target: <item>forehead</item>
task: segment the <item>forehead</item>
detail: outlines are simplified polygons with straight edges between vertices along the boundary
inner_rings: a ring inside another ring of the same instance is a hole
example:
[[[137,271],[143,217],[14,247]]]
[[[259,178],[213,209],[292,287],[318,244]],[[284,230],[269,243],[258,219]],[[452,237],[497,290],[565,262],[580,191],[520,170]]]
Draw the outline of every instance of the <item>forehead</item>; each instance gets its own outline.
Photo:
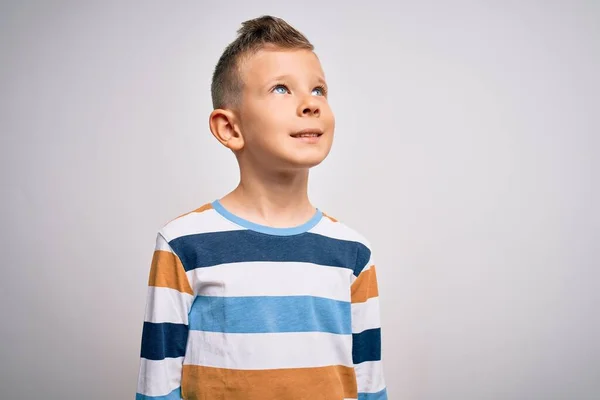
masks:
[[[319,78],[325,78],[320,61],[313,51],[306,49],[295,49],[263,48],[241,60],[239,68],[241,77],[246,85],[264,84],[267,81],[281,75],[291,75],[300,78],[308,76],[313,76]]]

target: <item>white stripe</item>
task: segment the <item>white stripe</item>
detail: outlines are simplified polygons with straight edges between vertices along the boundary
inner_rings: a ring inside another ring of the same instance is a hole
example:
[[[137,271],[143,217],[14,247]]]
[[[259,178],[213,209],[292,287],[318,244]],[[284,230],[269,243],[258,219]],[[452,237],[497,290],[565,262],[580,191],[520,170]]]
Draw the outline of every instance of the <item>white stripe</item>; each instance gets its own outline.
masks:
[[[244,229],[221,216],[213,208],[202,212],[194,212],[175,219],[163,227],[161,231],[169,241],[176,239],[176,238],[188,235],[205,233],[220,232]]]
[[[310,232],[341,240],[352,241],[361,243],[370,249],[371,248],[370,243],[365,237],[346,225],[340,222],[332,222],[329,218],[323,217],[322,221],[313,228]]]
[[[374,264],[373,258],[371,258],[364,269],[361,272],[361,274],[370,269]],[[354,282],[358,277],[353,274],[352,275],[351,280],[351,284],[355,283]]]
[[[352,336],[317,332],[295,333],[272,333],[246,334],[194,331],[190,331],[184,364],[199,365],[220,368],[255,370],[262,369],[297,368],[339,365],[352,367]]]
[[[197,268],[187,272],[188,279],[199,295],[216,296],[282,296],[307,295],[343,301],[350,301],[350,286],[353,274],[351,269],[346,268],[325,266],[308,263],[296,262],[239,262],[201,268]]]
[[[156,239],[156,243],[155,250],[160,251],[173,252],[172,249],[167,242],[164,237],[160,234],[158,234]]]
[[[145,322],[162,323],[166,322],[188,324],[188,313],[195,297],[187,293],[183,293],[171,288],[163,287],[157,287],[149,286],[147,291],[146,310]]]
[[[352,333],[360,333],[368,329],[381,328],[380,315],[380,310],[379,297],[368,298],[366,302],[356,303],[351,303],[352,317]]]
[[[141,358],[137,390],[138,393],[148,396],[163,396],[170,393],[181,385],[181,381],[183,357],[177,358],[168,358],[161,360],[150,360]]]
[[[368,361],[355,365],[358,393],[377,393],[385,388],[382,360],[378,361]]]

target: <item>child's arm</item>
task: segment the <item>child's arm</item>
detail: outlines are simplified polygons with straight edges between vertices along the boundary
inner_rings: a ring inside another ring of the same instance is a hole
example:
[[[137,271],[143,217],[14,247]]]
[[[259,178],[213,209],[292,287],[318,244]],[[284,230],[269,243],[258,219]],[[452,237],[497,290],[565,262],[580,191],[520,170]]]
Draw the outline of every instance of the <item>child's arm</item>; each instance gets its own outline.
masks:
[[[194,294],[187,276],[180,260],[169,245],[167,240],[159,232],[157,239],[149,276],[146,306],[141,345],[141,357],[136,400],[149,400],[153,399],[168,400],[181,400],[181,384],[183,359],[185,354],[189,328],[188,323],[188,315],[194,298]]]
[[[388,400],[381,358],[381,329],[378,285],[375,266],[372,257],[352,284],[351,291],[352,324],[353,340],[353,361],[357,379],[358,400]]]

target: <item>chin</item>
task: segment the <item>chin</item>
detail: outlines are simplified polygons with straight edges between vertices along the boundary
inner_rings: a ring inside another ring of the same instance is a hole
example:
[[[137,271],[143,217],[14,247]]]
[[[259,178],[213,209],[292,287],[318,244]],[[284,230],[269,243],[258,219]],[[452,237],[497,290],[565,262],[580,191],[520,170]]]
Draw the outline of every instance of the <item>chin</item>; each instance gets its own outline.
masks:
[[[329,154],[331,147],[323,143],[323,145],[310,148],[296,148],[298,147],[286,148],[284,151],[274,152],[271,165],[277,169],[293,172],[294,171],[310,169],[317,166],[323,162]],[[261,160],[266,162],[266,159]]]
[[[328,152],[324,154],[316,154],[301,156],[297,155],[288,159],[288,163],[295,169],[309,169],[317,166],[323,162],[327,158]]]

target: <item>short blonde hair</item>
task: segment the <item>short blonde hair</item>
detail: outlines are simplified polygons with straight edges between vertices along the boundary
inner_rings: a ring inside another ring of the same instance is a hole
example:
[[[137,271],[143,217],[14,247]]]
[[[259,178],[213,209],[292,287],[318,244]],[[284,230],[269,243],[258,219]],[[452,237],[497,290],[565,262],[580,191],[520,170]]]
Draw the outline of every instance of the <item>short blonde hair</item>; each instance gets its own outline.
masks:
[[[217,64],[212,77],[211,90],[212,101],[214,109],[231,107],[238,104],[243,84],[239,71],[239,62],[242,56],[250,55],[270,44],[285,49],[307,49],[313,51],[314,47],[305,36],[282,19],[267,15],[243,22],[241,28],[237,31],[238,35],[236,39],[226,47]]]

